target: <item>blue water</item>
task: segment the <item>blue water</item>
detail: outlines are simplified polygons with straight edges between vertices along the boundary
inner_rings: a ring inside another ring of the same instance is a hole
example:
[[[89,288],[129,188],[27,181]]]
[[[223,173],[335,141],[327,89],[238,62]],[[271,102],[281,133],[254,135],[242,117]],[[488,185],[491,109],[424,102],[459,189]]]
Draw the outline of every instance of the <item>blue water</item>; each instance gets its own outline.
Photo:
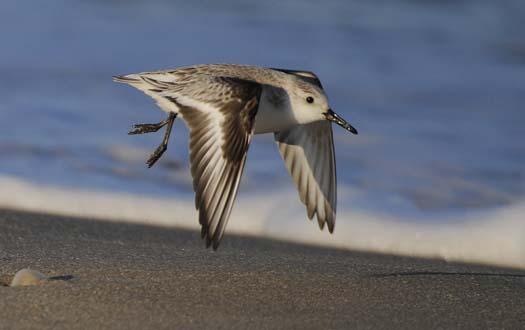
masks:
[[[191,196],[187,151],[187,131],[181,121],[176,124],[167,155],[151,170],[143,163],[161,140],[161,134],[130,136],[126,134],[132,123],[159,122],[164,116],[149,98],[135,90],[111,81],[111,75],[170,68],[199,63],[238,63],[311,70],[319,75],[328,94],[333,108],[357,128],[361,134],[354,136],[335,126],[339,186],[360,192],[352,199],[338,201],[360,208],[402,213],[414,211],[431,214],[443,212],[476,210],[508,205],[524,200],[525,191],[525,3],[521,0],[497,1],[380,1],[300,1],[292,0],[249,2],[239,0],[190,2],[180,1],[145,1],[3,0],[0,5],[0,175],[15,176],[39,184],[123,192],[151,196]],[[270,135],[256,137],[251,148],[241,190],[243,194],[264,190],[272,192],[291,185],[272,139]]]

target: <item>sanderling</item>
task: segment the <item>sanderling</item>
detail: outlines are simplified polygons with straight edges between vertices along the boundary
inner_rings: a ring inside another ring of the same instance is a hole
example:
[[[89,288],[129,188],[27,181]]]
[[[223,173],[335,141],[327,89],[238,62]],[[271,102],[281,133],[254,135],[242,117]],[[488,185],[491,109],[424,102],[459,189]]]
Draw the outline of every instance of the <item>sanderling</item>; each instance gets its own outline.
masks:
[[[273,133],[283,160],[299,191],[300,200],[306,205],[307,214],[310,219],[316,214],[321,231],[326,223],[331,234],[334,228],[336,212],[336,168],[331,121],[357,135],[356,129],[330,109],[325,92],[318,78],[313,72],[239,65],[211,64],[185,67],[176,69],[115,76],[114,81],[126,83],[142,91],[154,99],[162,110],[168,113],[167,119],[158,123],[134,125],[129,134],[138,134],[155,132],[166,125],[166,130],[163,141],[147,161],[150,168],[167,149],[168,141],[175,118],[180,114],[190,131],[190,159],[196,208],[199,212],[202,238],[205,238],[207,247],[217,248],[223,235],[237,192],[252,134]]]

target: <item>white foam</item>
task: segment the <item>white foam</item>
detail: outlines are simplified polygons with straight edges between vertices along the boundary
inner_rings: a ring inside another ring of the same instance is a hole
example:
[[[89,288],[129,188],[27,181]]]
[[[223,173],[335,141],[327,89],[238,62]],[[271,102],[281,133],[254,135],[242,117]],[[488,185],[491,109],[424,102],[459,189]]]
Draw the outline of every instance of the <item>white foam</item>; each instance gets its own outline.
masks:
[[[445,220],[433,218],[412,218],[348,209],[341,201],[351,197],[352,191],[342,189],[339,201],[341,205],[334,235],[319,231],[316,223],[309,223],[295,191],[291,190],[269,194],[241,195],[235,206],[226,232],[275,238],[290,241],[327,246],[404,255],[438,258],[450,261],[462,261],[525,268],[525,202],[502,208],[468,214],[448,214]],[[16,178],[0,176],[0,207],[108,220],[197,229],[198,223],[192,199],[168,198],[156,198],[118,193],[81,190],[38,185]]]

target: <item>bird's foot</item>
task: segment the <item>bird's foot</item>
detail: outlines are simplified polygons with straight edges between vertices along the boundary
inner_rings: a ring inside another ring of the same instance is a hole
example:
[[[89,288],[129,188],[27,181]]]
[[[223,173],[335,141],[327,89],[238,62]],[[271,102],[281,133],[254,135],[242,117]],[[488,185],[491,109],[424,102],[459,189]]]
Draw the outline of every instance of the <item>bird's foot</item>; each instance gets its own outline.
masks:
[[[133,129],[128,132],[128,135],[132,135],[156,132],[161,128],[167,124],[166,120],[161,122],[153,124],[137,124],[133,125]]]
[[[150,169],[160,158],[167,149],[167,144],[162,143],[164,144],[159,145],[152,155],[149,158],[146,162],[146,163]]]
[[[169,139],[174,121],[177,115],[176,113],[170,113],[167,119],[158,123],[154,124],[135,124],[132,129],[128,134],[132,135],[136,134],[140,134],[154,132],[158,131],[161,127],[167,126],[166,131],[164,135],[163,141],[157,148],[150,156],[146,162],[149,168],[150,168],[157,162],[167,149]]]

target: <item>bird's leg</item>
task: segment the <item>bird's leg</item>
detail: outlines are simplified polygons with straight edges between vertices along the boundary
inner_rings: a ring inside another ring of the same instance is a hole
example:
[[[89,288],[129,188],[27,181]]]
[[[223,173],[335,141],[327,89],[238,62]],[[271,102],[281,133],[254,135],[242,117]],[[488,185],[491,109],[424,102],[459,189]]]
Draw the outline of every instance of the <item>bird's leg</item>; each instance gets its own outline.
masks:
[[[168,117],[168,118],[158,123],[152,124],[137,124],[133,125],[133,129],[128,132],[128,135],[144,134],[145,133],[157,132],[158,130],[166,125],[170,119],[170,117]]]
[[[160,144],[154,152],[149,158],[146,162],[149,168],[151,168],[167,149],[168,142],[171,132],[173,124],[177,114],[173,113],[170,113],[167,119],[162,122],[158,124],[149,124],[152,125],[161,125],[155,131],[166,125],[166,129],[162,143]],[[139,132],[134,134],[140,134]],[[146,131],[145,133],[151,131]]]

